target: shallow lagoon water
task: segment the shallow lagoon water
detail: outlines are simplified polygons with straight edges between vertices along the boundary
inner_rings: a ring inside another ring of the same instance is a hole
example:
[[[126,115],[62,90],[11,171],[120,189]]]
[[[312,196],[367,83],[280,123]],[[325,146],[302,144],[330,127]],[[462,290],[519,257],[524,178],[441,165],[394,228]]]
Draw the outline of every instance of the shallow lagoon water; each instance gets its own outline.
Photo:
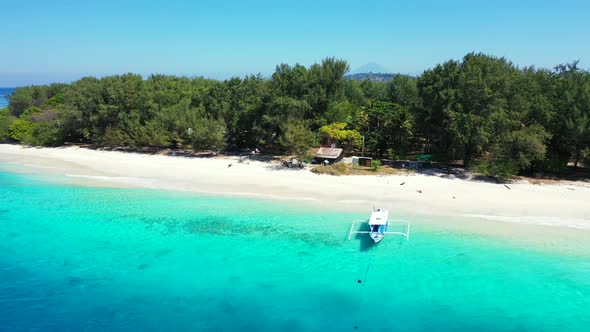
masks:
[[[409,243],[400,237],[388,237],[375,247],[362,235],[348,242],[347,235],[351,220],[367,216],[347,213],[329,212],[282,202],[196,195],[151,190],[80,187],[44,181],[34,176],[2,172],[0,177],[0,326],[7,330],[164,331],[175,330],[228,331],[242,330],[263,331],[588,331],[590,324],[590,254],[567,254],[535,249],[487,236],[450,231],[416,222]]]

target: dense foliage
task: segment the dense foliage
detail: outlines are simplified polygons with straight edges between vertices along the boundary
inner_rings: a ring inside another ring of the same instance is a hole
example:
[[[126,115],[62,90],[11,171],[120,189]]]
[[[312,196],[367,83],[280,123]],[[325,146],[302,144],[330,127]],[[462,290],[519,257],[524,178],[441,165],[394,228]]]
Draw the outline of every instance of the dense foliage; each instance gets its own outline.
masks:
[[[344,76],[349,68],[345,61],[329,58],[309,67],[280,64],[270,79],[255,76],[219,81],[205,79],[153,75],[146,79],[134,74],[97,78],[87,77],[73,83],[17,88],[10,98],[9,109],[0,111],[0,141],[16,141],[32,145],[56,146],[66,142],[89,143],[101,146],[117,146],[167,148],[191,148],[197,150],[234,150],[257,147],[269,153],[288,153],[303,157],[309,147],[318,144],[341,146],[350,152],[363,152],[377,157],[406,158],[418,153],[427,153],[442,161],[461,160],[484,173],[505,176],[518,172],[546,171],[559,172],[571,161],[577,166],[590,158],[590,73],[579,68],[576,63],[560,65],[552,70],[517,67],[505,59],[471,52],[460,61],[451,60],[426,71],[417,78],[397,74],[388,82],[346,80]]]

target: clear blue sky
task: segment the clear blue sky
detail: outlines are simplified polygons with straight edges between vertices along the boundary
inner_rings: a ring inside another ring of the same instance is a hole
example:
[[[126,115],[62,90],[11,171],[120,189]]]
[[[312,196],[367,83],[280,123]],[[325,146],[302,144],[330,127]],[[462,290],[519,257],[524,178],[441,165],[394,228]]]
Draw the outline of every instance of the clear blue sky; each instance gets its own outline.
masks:
[[[376,62],[396,72],[416,74],[436,64],[452,58],[456,59],[473,50],[507,57],[517,64],[551,68],[556,64],[579,59],[583,68],[590,68],[590,0],[512,0],[480,1],[476,0],[336,1],[231,1],[227,0],[207,1],[148,1],[112,0],[92,1],[34,0],[0,0],[0,19],[2,30],[0,44],[0,86],[9,86],[72,80],[84,75],[102,75],[132,72],[143,74],[158,73],[223,77],[248,73],[270,74],[278,63],[300,63],[308,65],[330,56],[347,59],[353,69],[368,62]]]

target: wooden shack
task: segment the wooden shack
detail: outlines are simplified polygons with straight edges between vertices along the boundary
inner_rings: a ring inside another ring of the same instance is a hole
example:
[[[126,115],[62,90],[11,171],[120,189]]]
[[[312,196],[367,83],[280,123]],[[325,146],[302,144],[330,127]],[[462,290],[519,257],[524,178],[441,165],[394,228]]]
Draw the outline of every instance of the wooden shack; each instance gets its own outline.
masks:
[[[319,147],[321,148],[313,148],[309,150],[309,154],[318,162],[321,163],[327,160],[331,164],[341,161],[344,155],[343,149],[339,148]]]
[[[357,165],[363,167],[371,167],[372,165],[372,158],[370,157],[362,157],[354,156],[353,155],[352,160],[353,165]]]

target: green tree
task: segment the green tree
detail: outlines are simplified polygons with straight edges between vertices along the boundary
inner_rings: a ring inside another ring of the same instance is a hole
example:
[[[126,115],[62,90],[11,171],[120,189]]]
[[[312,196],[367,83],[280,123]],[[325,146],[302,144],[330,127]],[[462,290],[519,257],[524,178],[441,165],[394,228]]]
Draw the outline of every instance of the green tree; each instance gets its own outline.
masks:
[[[10,124],[9,129],[9,135],[11,139],[18,141],[24,141],[30,134],[33,128],[33,123],[27,120],[21,119],[16,119]]]
[[[272,76],[272,87],[276,90],[278,95],[284,96],[288,96],[299,99],[303,99],[308,95],[310,82],[308,77],[309,73],[307,68],[299,64],[292,67],[286,64],[282,64],[277,66]]]
[[[299,100],[289,97],[276,97],[268,103],[268,107],[261,117],[258,126],[252,129],[257,133],[259,139],[259,143],[266,148],[272,149],[278,141],[279,138],[284,134],[285,124],[291,121],[303,121],[310,116],[309,114],[312,110],[311,106],[304,100]]]
[[[108,126],[105,130],[103,135],[100,140],[101,144],[108,147],[115,147],[126,146],[131,144],[132,140],[126,132],[120,129]]]
[[[319,130],[319,132],[324,141],[328,145],[336,144],[340,144],[345,143],[351,150],[354,145],[359,145],[361,140],[361,136],[359,132],[355,130],[350,129],[346,129],[349,124],[342,122],[338,122],[323,126]]]
[[[480,175],[497,178],[506,181],[511,179],[517,174],[518,170],[518,166],[515,161],[510,160],[506,160],[486,159],[484,158],[473,165],[472,170],[476,173]]]
[[[357,81],[345,79],[348,63],[330,57],[310,66],[280,64],[270,79],[264,79],[260,75],[217,81],[199,77],[193,78],[153,75],[145,80],[141,75],[129,74],[98,78],[86,77],[70,84],[56,84],[18,88],[10,98],[9,111],[0,113],[0,140],[16,140],[26,144],[53,145],[63,142],[86,142],[98,145],[144,147],[191,147],[197,150],[251,147],[258,146],[269,152],[288,151],[299,154],[316,139],[318,130],[328,142],[356,140],[356,134],[342,140],[339,131],[362,133],[370,154],[377,156],[409,155],[414,152],[431,153],[441,160],[463,160],[466,164],[475,163],[489,175],[542,170],[557,172],[565,170],[569,162],[586,165],[590,146],[590,73],[578,67],[577,62],[557,66],[553,71],[533,67],[517,68],[508,60],[483,54],[469,53],[461,61],[448,61],[427,70],[417,78],[396,74],[391,82]]]
[[[584,114],[580,114],[574,117],[571,117],[565,120],[566,135],[569,141],[569,149],[574,160],[574,167],[578,167],[579,163],[583,157],[583,151],[590,146],[590,115]]]
[[[371,163],[371,167],[373,171],[377,172],[380,168],[382,164],[381,161],[377,160],[372,160]]]
[[[280,145],[289,153],[302,160],[308,158],[308,150],[317,144],[317,136],[310,130],[307,127],[301,120],[290,120],[282,125],[282,134],[279,140]]]
[[[407,107],[416,107],[421,104],[421,100],[418,91],[417,82],[416,78],[405,75],[395,75],[392,81],[387,84],[388,93],[389,97],[389,101]]]
[[[12,123],[17,119],[9,113],[9,109],[2,109],[4,110],[0,110],[0,142],[5,142],[11,140],[10,129]]]
[[[23,87],[25,88],[19,88],[15,89],[9,98],[10,103],[9,108],[12,114],[13,115],[18,117],[23,112],[27,109],[33,106],[33,97],[31,88]]]
[[[31,116],[35,115],[42,112],[42,110],[36,107],[31,107],[27,109],[19,115],[19,118],[27,120],[29,120]]]
[[[345,96],[348,102],[355,106],[359,107],[368,106],[369,104],[369,99],[366,97],[362,87],[361,88],[361,83],[355,80],[348,80],[345,84],[344,90]]]
[[[170,136],[164,127],[162,123],[152,120],[142,125],[136,122],[127,123],[125,132],[133,146],[140,147],[167,147],[171,145]]]
[[[545,159],[547,149],[546,142],[550,139],[551,135],[540,125],[534,125],[522,129],[510,132],[500,140],[500,150],[497,156],[504,159],[513,161],[520,170],[530,169],[533,163],[539,163]]]
[[[38,123],[33,123],[28,132],[24,136],[22,140],[23,143],[34,146],[59,146],[64,143],[62,130],[60,129],[55,122],[42,122]]]
[[[590,130],[588,120],[590,117],[590,73],[582,70],[577,66],[578,62],[575,62],[556,66],[553,76],[554,91],[552,100],[556,114],[553,118],[550,125],[553,135],[550,148],[552,153],[558,156],[562,161],[564,165],[572,159],[577,167],[582,155],[581,151],[590,146]]]
[[[306,97],[307,102],[311,107],[311,113],[308,119],[311,119],[321,126],[325,124],[325,116],[331,103],[343,100],[345,95],[345,81],[344,76],[349,70],[349,66],[346,61],[333,58],[326,58],[319,64],[315,64],[310,67],[308,71],[308,87]]]
[[[211,150],[218,151],[226,147],[225,139],[226,127],[222,120],[218,120],[208,116],[206,116],[197,121],[191,131],[189,127],[189,134],[191,144],[195,150]]]
[[[446,159],[463,159],[466,165],[490,149],[496,139],[519,125],[512,115],[509,100],[518,71],[507,59],[472,53],[465,56],[462,62],[450,61],[424,73],[418,82],[418,90],[424,106],[418,114],[420,123],[431,144],[431,150]]]
[[[403,154],[412,148],[412,141],[414,133],[414,119],[408,108],[395,104],[387,102],[374,102],[369,108],[365,110],[365,122],[362,127],[365,128],[365,137],[366,145],[373,154],[382,158],[385,154]]]
[[[387,89],[387,85],[379,82],[375,82],[371,80],[367,79],[361,82],[360,86],[363,91],[365,98],[371,101],[384,101],[388,100],[387,95],[388,94]]]

